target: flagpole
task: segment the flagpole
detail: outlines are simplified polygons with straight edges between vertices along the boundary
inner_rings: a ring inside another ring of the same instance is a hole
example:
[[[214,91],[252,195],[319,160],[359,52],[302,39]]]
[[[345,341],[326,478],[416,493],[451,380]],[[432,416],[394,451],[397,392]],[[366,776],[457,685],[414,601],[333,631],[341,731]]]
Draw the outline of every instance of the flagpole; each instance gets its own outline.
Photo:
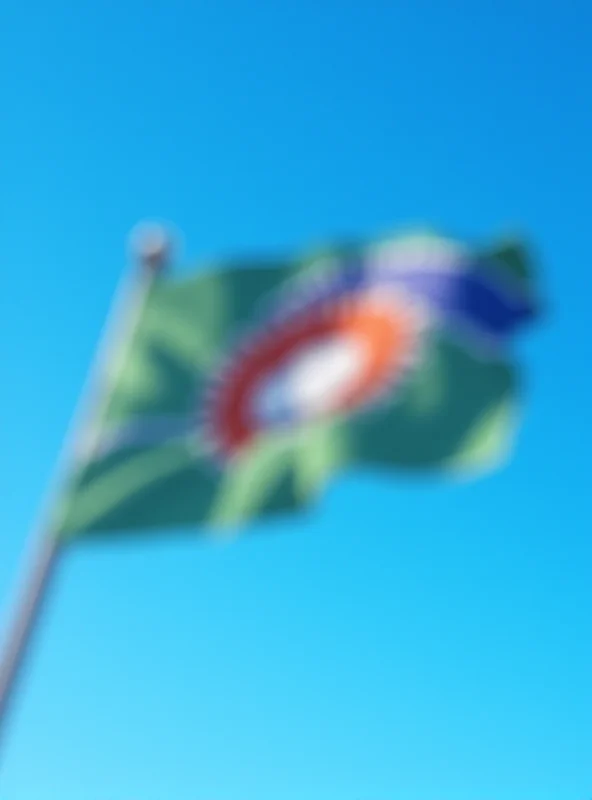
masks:
[[[96,432],[107,408],[111,388],[119,377],[125,361],[125,352],[130,345],[149,291],[168,263],[170,255],[170,240],[162,226],[141,227],[132,241],[132,254],[136,263],[120,289],[109,315],[93,365],[59,459],[57,474],[32,538],[32,553],[19,600],[9,627],[0,663],[0,749],[3,743],[9,712],[28,652],[43,610],[57,568],[65,547],[54,533],[59,523],[55,516],[59,498],[64,486],[72,461],[83,444],[87,456],[92,454]]]

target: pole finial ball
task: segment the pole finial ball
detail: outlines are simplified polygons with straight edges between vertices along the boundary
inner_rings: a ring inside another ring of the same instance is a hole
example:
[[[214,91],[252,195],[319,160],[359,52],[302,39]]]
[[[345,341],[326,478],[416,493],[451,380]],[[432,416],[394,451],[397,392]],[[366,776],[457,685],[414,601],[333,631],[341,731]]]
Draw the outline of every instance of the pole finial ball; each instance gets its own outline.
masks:
[[[172,244],[171,237],[164,225],[157,223],[142,223],[134,228],[130,237],[130,247],[133,258],[146,268],[157,271],[164,269],[170,259]]]

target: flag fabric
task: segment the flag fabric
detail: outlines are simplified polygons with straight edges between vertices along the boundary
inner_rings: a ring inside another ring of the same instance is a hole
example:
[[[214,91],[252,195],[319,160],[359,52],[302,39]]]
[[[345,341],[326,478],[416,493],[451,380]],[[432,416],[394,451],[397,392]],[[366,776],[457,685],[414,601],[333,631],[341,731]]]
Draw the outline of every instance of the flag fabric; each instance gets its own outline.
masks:
[[[155,281],[145,301],[131,341],[114,362],[123,361],[113,380],[105,375],[108,397],[105,414],[86,433],[58,512],[57,535],[66,539],[99,534],[190,526],[205,531],[303,508],[316,498],[332,477],[354,467],[422,474],[472,474],[498,465],[508,453],[518,416],[519,372],[511,353],[515,332],[533,318],[536,308],[532,271],[525,248],[517,242],[479,251],[440,236],[424,233],[392,237],[358,246],[337,247],[311,257],[279,263],[239,263],[204,267],[188,277],[163,276]]]

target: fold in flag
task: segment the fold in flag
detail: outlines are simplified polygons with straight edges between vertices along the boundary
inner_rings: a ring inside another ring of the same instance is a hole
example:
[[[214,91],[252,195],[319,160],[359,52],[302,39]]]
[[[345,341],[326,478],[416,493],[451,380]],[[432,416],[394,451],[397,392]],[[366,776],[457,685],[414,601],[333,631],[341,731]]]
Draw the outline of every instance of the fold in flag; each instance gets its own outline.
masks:
[[[99,533],[199,525],[203,529],[236,524],[305,506],[317,496],[331,477],[349,468],[391,468],[408,472],[470,473],[494,467],[506,455],[516,419],[518,386],[509,348],[516,330],[532,319],[535,309],[531,270],[524,247],[514,242],[482,253],[436,235],[416,234],[335,250],[290,263],[230,264],[176,279],[165,275],[154,282],[143,305],[131,342],[125,348],[123,368],[109,389],[106,413],[94,426],[79,454],[59,512],[58,534],[67,539]]]

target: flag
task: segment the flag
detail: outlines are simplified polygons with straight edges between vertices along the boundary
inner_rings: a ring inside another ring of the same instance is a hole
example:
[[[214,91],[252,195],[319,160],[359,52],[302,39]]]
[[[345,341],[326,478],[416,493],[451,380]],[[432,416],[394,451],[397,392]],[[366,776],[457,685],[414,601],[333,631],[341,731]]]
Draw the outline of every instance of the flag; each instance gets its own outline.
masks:
[[[143,304],[131,339],[115,354],[103,380],[107,398],[104,412],[83,436],[56,518],[56,534],[66,540],[99,534],[192,526],[203,531],[293,511],[312,503],[331,478],[349,469],[378,469],[411,474],[475,474],[502,463],[511,445],[519,409],[519,373],[511,353],[516,331],[533,318],[536,308],[532,271],[525,248],[516,241],[480,251],[435,234],[416,233],[350,246],[336,247],[310,257],[278,263],[241,263],[207,266],[184,278],[164,275],[154,282]]]

